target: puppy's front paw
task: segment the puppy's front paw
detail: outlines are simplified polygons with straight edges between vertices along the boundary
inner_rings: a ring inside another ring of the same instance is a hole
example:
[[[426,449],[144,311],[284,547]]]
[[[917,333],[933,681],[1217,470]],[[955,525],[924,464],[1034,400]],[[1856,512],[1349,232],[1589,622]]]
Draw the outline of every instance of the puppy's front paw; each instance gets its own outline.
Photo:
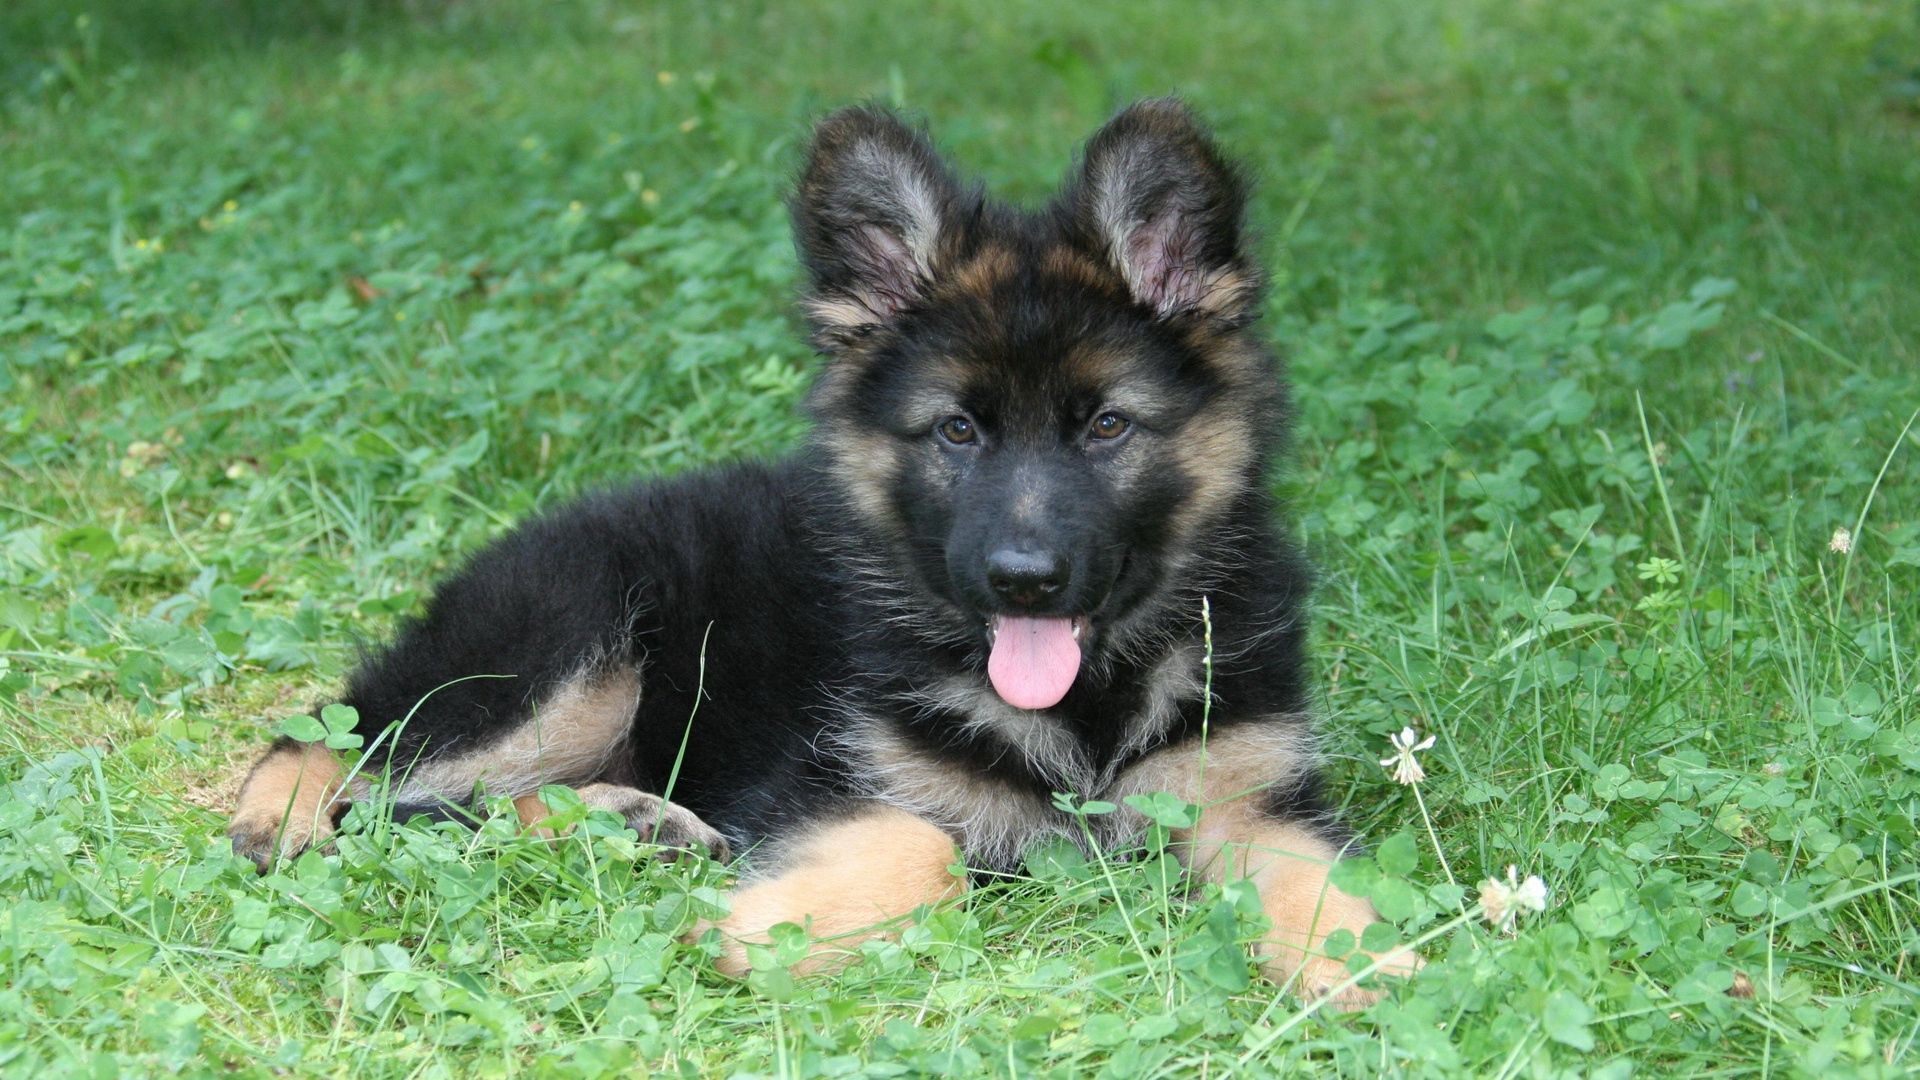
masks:
[[[724,974],[743,978],[750,969],[747,946],[771,943],[773,926],[792,923],[805,928],[812,940],[807,954],[791,966],[797,974],[836,970],[850,961],[857,943],[890,932],[899,920],[921,906],[958,896],[968,888],[965,879],[949,872],[956,855],[952,839],[937,827],[904,811],[878,807],[796,841],[783,860],[784,872],[735,891],[730,914],[714,923],[701,923],[689,937],[697,938],[710,929],[719,929],[723,947],[715,966]]]
[[[605,783],[593,783],[577,789],[578,796],[589,808],[618,814],[637,833],[641,841],[664,849],[658,857],[670,861],[683,851],[696,848],[704,849],[713,860],[726,863],[731,857],[730,845],[722,834],[689,809],[655,795],[629,786]],[[557,834],[543,823],[551,811],[538,794],[528,794],[515,798],[515,808],[523,823],[538,835],[551,839]]]
[[[661,805],[650,810],[627,814],[627,824],[638,833],[642,842],[653,844],[663,849],[662,858],[673,859],[677,853],[692,849],[702,849],[715,861],[725,863],[731,860],[731,847],[725,836],[691,811],[674,803],[662,801]]]
[[[242,811],[229,822],[227,833],[232,841],[234,852],[251,860],[262,874],[269,871],[277,858],[290,859],[312,846],[324,843],[334,832],[334,824],[330,817],[302,820],[288,817],[283,821],[282,815]]]
[[[251,859],[262,874],[268,871],[277,857],[290,858],[310,847],[327,842],[348,805],[341,764],[323,747],[282,740],[262,757],[243,783],[227,831],[236,853]]]
[[[794,881],[771,881],[741,889],[732,894],[730,914],[715,921],[703,919],[688,936],[688,940],[698,940],[710,930],[718,930],[721,950],[715,961],[716,970],[729,977],[742,979],[751,971],[748,946],[771,944],[773,926],[787,923],[802,926],[817,934],[822,920],[834,917],[830,913],[816,920],[805,898],[812,892]],[[830,966],[823,953],[811,948],[809,954],[795,969],[800,971],[822,970]]]
[[[714,923],[701,923],[692,934],[696,939],[708,929],[719,929],[723,947],[715,968],[736,979],[750,973],[748,946],[771,944],[773,927],[787,923],[805,928],[811,940],[806,955],[791,966],[799,974],[837,970],[853,960],[852,949],[861,941],[888,933],[899,918],[917,907],[958,891],[958,883],[948,877],[944,889],[897,891],[883,883],[867,882],[822,868],[807,868],[740,889],[733,894],[731,914]]]
[[[1331,859],[1278,861],[1262,871],[1262,905],[1272,925],[1260,948],[1262,966],[1269,978],[1292,989],[1305,1002],[1325,999],[1335,1009],[1360,1009],[1381,998],[1382,990],[1365,988],[1352,981],[1347,958],[1328,956],[1326,938],[1344,929],[1357,943],[1371,926],[1380,921],[1370,901],[1341,892],[1329,879]],[[1414,951],[1403,947],[1377,954],[1362,953],[1376,963],[1373,976],[1408,977],[1423,963]]]
[[[1330,1008],[1339,1011],[1353,1011],[1366,1008],[1384,996],[1384,991],[1354,983],[1346,961],[1333,959],[1321,953],[1303,955],[1298,949],[1276,948],[1263,959],[1262,966],[1268,977],[1278,984],[1291,987],[1296,996],[1306,1003],[1326,999]],[[1424,963],[1412,950],[1399,949],[1373,958],[1379,962],[1376,976],[1409,977]]]

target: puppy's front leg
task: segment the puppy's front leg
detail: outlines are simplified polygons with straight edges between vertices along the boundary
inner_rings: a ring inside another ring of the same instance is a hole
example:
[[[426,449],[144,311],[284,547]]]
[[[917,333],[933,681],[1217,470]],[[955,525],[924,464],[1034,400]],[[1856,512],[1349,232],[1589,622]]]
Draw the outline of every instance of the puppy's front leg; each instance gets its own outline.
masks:
[[[1259,946],[1260,960],[1269,977],[1309,1000],[1325,996],[1350,976],[1343,960],[1328,958],[1323,943],[1329,934],[1345,928],[1357,937],[1378,918],[1370,902],[1342,892],[1329,881],[1329,872],[1340,853],[1311,822],[1264,815],[1247,799],[1205,809],[1196,828],[1175,837],[1192,868],[1216,881],[1249,880],[1256,886],[1272,929]],[[1332,999],[1337,1008],[1362,1008],[1377,999],[1381,993],[1350,985]],[[1418,965],[1417,957],[1403,948],[1383,957],[1382,970],[1390,974],[1410,974]]]
[[[1203,808],[1193,828],[1173,831],[1173,848],[1197,874],[1219,882],[1247,879],[1256,885],[1272,930],[1260,945],[1261,961],[1268,976],[1308,999],[1319,998],[1349,977],[1343,961],[1327,959],[1323,939],[1342,928],[1357,936],[1378,919],[1369,901],[1347,895],[1331,885],[1328,874],[1341,852],[1317,817],[1320,806],[1313,793],[1318,765],[1304,720],[1283,713],[1268,720],[1239,724],[1213,732],[1210,741],[1190,740],[1147,756],[1124,774],[1111,797],[1159,791],[1172,792]],[[1409,974],[1420,962],[1409,950],[1398,950],[1383,957],[1382,969],[1393,974]],[[1351,986],[1337,995],[1336,1006],[1363,1007],[1380,994]]]
[[[292,858],[310,846],[325,843],[334,831],[336,820],[345,809],[350,796],[347,775],[340,760],[322,745],[299,743],[282,736],[254,766],[241,787],[228,829],[236,853],[250,858],[264,874],[278,857]]]
[[[695,936],[716,925],[725,943],[717,965],[722,972],[738,977],[748,972],[747,944],[768,942],[771,927],[789,922],[806,928],[812,940],[808,955],[793,968],[800,972],[829,971],[845,965],[855,944],[887,932],[890,924],[924,905],[956,897],[967,890],[967,880],[949,869],[958,860],[953,839],[936,825],[905,811],[877,804],[863,807],[844,820],[809,831],[781,845],[772,872],[745,885],[733,894],[731,913],[716,924],[701,924]]]

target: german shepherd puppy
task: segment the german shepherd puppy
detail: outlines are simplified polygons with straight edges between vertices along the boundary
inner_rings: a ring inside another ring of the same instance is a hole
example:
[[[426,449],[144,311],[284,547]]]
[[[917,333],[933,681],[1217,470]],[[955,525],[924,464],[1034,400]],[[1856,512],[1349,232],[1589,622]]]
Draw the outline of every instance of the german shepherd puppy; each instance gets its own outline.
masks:
[[[1167,790],[1205,809],[1173,842],[1199,874],[1256,881],[1273,928],[1261,951],[1269,973],[1312,996],[1346,979],[1345,965],[1317,954],[1326,934],[1374,922],[1369,904],[1330,888],[1327,870],[1348,839],[1322,799],[1306,653],[1310,571],[1276,520],[1268,473],[1283,445],[1288,410],[1277,361],[1253,331],[1263,287],[1242,226],[1248,184],[1181,102],[1151,99],[1124,110],[1093,137],[1057,199],[1037,213],[1002,205],[956,177],[924,134],[879,108],[847,108],[820,121],[790,206],[807,283],[802,306],[823,363],[806,404],[816,427],[797,455],[594,495],[516,528],[477,554],[346,685],[370,754],[346,764],[315,744],[278,741],[246,778],[229,830],[236,848],[261,864],[326,840],[349,801],[388,791],[400,815],[475,807],[477,792],[509,796],[530,826],[549,814],[539,789],[566,784],[661,847],[749,853],[750,870],[719,924],[723,971],[745,971],[745,946],[790,921],[843,945],[968,887],[949,867],[1010,871],[1037,838],[1080,835],[1055,792],[1123,805],[1092,820],[1102,843],[1126,845],[1146,823],[1122,798]],[[823,943],[804,966],[830,966],[837,955]]]

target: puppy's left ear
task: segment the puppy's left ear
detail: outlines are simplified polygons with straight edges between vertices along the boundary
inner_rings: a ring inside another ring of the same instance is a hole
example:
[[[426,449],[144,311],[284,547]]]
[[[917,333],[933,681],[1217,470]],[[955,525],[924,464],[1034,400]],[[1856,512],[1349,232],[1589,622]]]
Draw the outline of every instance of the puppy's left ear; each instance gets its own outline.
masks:
[[[1241,171],[1224,156],[1186,105],[1173,97],[1141,101],[1117,115],[1088,142],[1078,174],[1070,181],[1057,206],[1069,234],[1119,272],[1135,299],[1163,318],[1195,313],[1239,322],[1251,315],[1261,286],[1259,272],[1244,250],[1243,221],[1248,185]]]
[[[803,304],[821,347],[831,352],[892,321],[928,297],[932,283],[959,242],[957,225],[970,201],[926,135],[883,108],[853,107],[834,112],[819,122],[790,207],[797,247],[810,282]]]

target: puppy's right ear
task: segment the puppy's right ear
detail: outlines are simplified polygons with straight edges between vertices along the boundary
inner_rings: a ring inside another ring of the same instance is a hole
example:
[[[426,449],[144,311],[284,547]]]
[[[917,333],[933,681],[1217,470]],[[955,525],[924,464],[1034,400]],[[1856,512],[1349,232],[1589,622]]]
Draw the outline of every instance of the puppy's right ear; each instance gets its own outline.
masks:
[[[832,353],[891,321],[901,312],[927,298],[934,277],[958,243],[957,230],[966,196],[926,136],[884,109],[851,106],[820,120],[791,205],[797,248],[810,282],[803,304],[819,348]]]

